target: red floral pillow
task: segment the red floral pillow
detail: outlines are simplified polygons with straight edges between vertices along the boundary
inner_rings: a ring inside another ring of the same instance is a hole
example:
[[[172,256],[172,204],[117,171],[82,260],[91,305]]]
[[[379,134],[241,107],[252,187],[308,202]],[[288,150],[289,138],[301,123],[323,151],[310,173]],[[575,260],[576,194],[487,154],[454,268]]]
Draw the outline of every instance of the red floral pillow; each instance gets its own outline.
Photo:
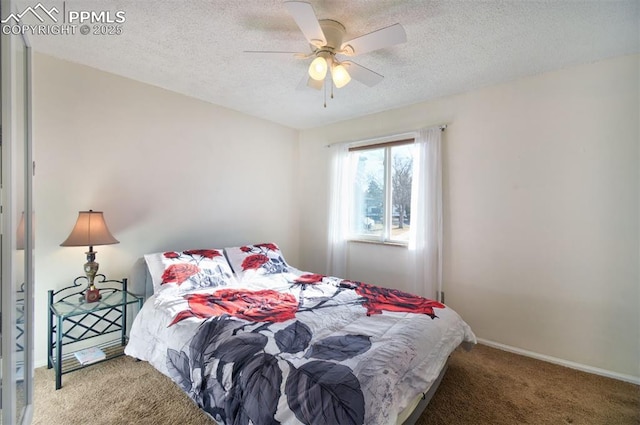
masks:
[[[233,270],[238,278],[242,279],[245,275],[253,273],[261,275],[267,274],[286,273],[292,269],[286,262],[280,250],[276,244],[272,243],[260,243],[260,244],[240,246],[240,247],[225,248],[224,250],[228,260]]]
[[[231,268],[221,250],[215,249],[199,249],[195,250],[172,251],[150,254],[144,256],[153,281],[154,295],[165,291],[177,295],[205,288],[226,286],[235,282]]]

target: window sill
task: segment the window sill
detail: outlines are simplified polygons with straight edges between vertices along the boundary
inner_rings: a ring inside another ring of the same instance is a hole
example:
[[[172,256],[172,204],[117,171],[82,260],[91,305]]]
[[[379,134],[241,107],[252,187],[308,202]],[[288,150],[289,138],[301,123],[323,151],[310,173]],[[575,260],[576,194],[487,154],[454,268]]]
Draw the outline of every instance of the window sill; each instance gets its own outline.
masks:
[[[381,241],[377,240],[355,239],[348,239],[347,242],[350,243],[368,244],[375,245],[379,245],[395,247],[404,248],[408,248],[408,242],[394,241]]]

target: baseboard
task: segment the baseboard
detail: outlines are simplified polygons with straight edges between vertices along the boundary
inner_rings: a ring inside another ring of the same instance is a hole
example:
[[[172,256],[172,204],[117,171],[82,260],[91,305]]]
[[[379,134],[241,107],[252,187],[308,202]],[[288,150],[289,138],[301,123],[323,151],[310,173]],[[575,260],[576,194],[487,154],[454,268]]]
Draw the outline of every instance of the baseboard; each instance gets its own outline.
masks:
[[[480,338],[477,338],[478,343],[494,348],[513,353],[559,365],[586,372],[631,383],[633,384],[640,385],[640,377],[623,374],[582,364],[542,354],[537,353],[503,344]]]

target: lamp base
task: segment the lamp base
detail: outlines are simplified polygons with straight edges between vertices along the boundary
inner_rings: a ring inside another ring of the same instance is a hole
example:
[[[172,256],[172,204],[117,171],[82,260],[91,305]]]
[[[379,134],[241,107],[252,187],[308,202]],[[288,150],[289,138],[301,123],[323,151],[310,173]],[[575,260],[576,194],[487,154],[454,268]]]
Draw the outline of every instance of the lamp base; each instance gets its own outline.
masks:
[[[87,261],[83,267],[88,280],[89,287],[93,287],[95,277],[99,269],[99,263],[95,262],[96,251],[93,251],[93,247],[90,247],[89,251],[85,252],[87,256]]]
[[[95,288],[95,286],[92,287],[94,288],[87,288],[84,294],[84,301],[88,303],[96,302],[100,300],[102,298],[101,297],[99,289]]]
[[[91,245],[86,253],[87,257],[87,263],[84,264],[84,270],[88,281],[88,285],[84,292],[84,296],[83,298],[85,302],[90,303],[95,302],[101,299],[100,291],[95,287],[94,282],[95,277],[99,268],[99,264],[95,260],[95,255],[96,253]]]

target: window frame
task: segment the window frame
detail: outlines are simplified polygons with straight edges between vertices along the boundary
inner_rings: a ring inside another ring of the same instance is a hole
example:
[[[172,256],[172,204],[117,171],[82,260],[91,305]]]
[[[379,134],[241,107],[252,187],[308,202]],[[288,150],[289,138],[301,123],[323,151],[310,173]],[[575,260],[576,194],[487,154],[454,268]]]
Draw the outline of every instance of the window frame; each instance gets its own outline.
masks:
[[[350,227],[347,242],[379,244],[402,247],[408,247],[409,240],[392,239],[391,233],[393,224],[393,206],[392,161],[393,157],[391,153],[394,147],[411,145],[415,144],[416,135],[412,134],[405,134],[390,137],[376,141],[370,141],[362,142],[349,146],[348,151],[350,156],[354,152],[379,149],[384,147],[384,226],[381,236],[373,235],[369,236],[362,233],[357,233]],[[352,222],[354,196],[351,192],[349,202],[349,222]],[[353,179],[348,183],[353,186]],[[413,190],[413,181],[412,183],[412,192]]]

